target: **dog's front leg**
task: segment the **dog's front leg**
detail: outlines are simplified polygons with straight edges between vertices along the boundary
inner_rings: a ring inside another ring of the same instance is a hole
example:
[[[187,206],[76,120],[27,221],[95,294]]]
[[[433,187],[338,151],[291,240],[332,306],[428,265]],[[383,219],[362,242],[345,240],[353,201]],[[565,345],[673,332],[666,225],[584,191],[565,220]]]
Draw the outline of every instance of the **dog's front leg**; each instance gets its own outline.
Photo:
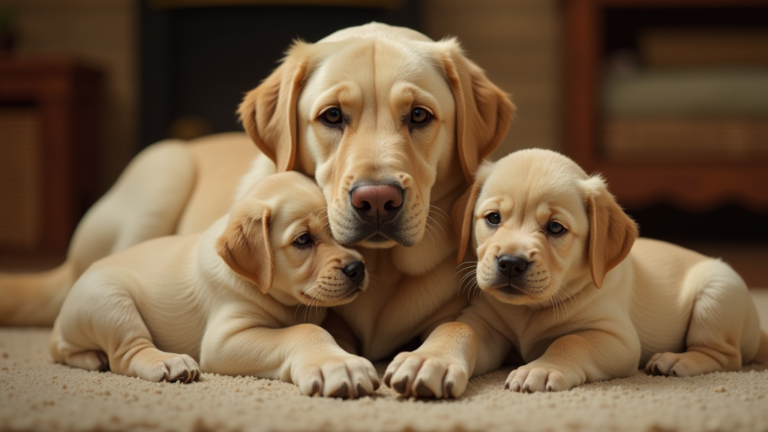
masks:
[[[459,397],[465,392],[470,376],[488,372],[500,366],[511,346],[509,341],[481,320],[466,312],[458,319],[465,322],[452,322],[443,324],[437,327],[416,351],[399,353],[388,367],[384,378],[385,384],[404,396],[410,396],[442,398]]]
[[[628,334],[615,328],[611,331],[597,330],[586,330],[560,337],[552,343],[541,357],[511,372],[505,383],[505,388],[517,392],[558,391],[567,390],[584,383],[629,376],[637,372],[640,353],[640,343],[635,333]]]
[[[220,319],[218,324],[209,326],[202,343],[200,361],[201,369],[205,372],[233,375],[249,375],[266,378],[276,378],[297,384],[302,394],[349,398],[362,397],[373,393],[379,386],[378,376],[372,364],[366,359],[346,352],[336,344],[332,336],[326,331],[318,326],[310,324],[301,324],[289,327],[276,329],[261,327],[254,327],[252,323],[233,321],[223,323]]]

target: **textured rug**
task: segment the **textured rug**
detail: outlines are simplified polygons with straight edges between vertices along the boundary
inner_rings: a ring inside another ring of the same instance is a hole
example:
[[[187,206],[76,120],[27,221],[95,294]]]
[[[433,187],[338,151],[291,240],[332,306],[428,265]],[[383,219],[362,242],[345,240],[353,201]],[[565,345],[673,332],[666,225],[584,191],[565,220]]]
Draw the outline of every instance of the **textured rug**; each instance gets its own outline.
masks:
[[[352,401],[303,397],[294,385],[272,380],[204,374],[200,382],[189,385],[149,382],[108,373],[89,372],[54,364],[46,350],[50,329],[0,328],[0,430],[15,431],[105,431],[130,430],[153,431],[443,431],[486,431],[497,430],[552,431],[768,431],[768,366],[746,366],[741,372],[717,373],[689,378],[649,377],[640,372],[633,377],[585,385],[563,393],[515,394],[502,389],[509,368],[472,379],[467,392],[461,399],[449,401],[427,401],[399,398],[389,388],[382,388],[374,396]],[[755,290],[754,295],[764,328],[768,327],[768,290]]]

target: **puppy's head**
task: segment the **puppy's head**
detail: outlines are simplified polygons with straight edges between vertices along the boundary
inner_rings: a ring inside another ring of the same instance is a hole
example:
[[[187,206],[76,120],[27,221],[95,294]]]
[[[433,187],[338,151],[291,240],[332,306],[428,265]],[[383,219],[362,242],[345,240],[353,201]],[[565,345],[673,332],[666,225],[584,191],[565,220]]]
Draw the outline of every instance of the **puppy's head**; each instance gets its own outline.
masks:
[[[504,302],[516,304],[545,305],[571,296],[591,279],[599,289],[607,273],[627,256],[638,234],[636,225],[622,210],[607,190],[605,183],[598,175],[590,177],[576,164],[566,157],[552,151],[532,149],[513,153],[494,164],[486,163],[479,169],[476,181],[454,210],[452,219],[463,221],[463,225],[454,228],[461,233],[460,262],[470,241],[470,234],[478,257],[476,278],[480,288]]]
[[[431,203],[469,182],[479,160],[491,153],[499,144],[509,125],[514,109],[507,95],[490,82],[479,68],[464,57],[455,39],[435,42],[414,31],[375,23],[340,31],[315,44],[297,43],[290,49],[284,63],[263,83],[247,95],[239,110],[244,127],[262,151],[277,162],[278,171],[296,169],[315,176],[327,200],[330,225],[335,238],[343,244],[356,244],[376,248],[414,245],[423,239]],[[455,175],[462,170],[467,178]]]
[[[233,206],[226,229],[217,241],[216,248],[219,255],[234,272],[251,281],[264,294],[268,293],[284,304],[293,304],[297,301],[306,305],[333,306],[350,302],[367,287],[367,276],[361,254],[354,250],[340,246],[330,235],[322,192],[314,182],[305,176],[294,172],[287,172],[270,176],[259,182],[240,200]]]

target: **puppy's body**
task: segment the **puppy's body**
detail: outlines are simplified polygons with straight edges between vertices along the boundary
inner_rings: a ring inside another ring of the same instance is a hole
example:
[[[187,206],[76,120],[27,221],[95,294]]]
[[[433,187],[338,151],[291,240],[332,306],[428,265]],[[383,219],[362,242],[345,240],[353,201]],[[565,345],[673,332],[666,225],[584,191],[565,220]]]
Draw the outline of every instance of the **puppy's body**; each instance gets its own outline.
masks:
[[[218,220],[202,234],[157,238],[110,256],[93,264],[73,286],[55,323],[50,346],[54,359],[77,367],[114,372],[150,380],[188,381],[196,379],[201,368],[205,372],[278,378],[298,384],[305,394],[352,396],[372,393],[377,382],[375,371],[367,360],[345,353],[318,324],[325,318],[325,307],[352,301],[367,285],[359,253],[336,245],[329,237],[322,213],[324,202],[314,182],[296,173],[285,173],[262,180],[233,207],[232,214]]]
[[[768,339],[760,329],[757,313],[744,282],[730,267],[718,260],[663,242],[636,238],[636,227],[617,205],[598,176],[590,178],[571,160],[548,150],[523,150],[481,169],[466,206],[464,233],[472,229],[478,258],[476,274],[477,284],[484,294],[476,296],[455,323],[445,324],[418,351],[399,355],[388,370],[385,382],[411,382],[400,393],[447,395],[443,389],[467,386],[463,376],[484,374],[499,367],[511,351],[516,349],[527,364],[510,373],[505,386],[514,391],[566,390],[582,383],[632,375],[640,364],[653,374],[688,376],[720,370],[738,370],[744,363],[768,361]],[[453,367],[462,373],[446,374]]]

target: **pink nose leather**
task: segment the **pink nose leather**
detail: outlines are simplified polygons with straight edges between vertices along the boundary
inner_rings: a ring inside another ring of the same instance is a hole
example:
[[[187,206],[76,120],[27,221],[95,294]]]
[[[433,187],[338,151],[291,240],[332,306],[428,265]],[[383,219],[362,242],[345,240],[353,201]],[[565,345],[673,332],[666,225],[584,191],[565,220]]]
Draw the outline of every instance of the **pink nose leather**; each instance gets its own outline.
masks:
[[[365,185],[357,187],[352,191],[351,196],[352,205],[357,211],[361,218],[366,221],[378,224],[391,220],[396,216],[403,204],[403,190],[393,185]]]

